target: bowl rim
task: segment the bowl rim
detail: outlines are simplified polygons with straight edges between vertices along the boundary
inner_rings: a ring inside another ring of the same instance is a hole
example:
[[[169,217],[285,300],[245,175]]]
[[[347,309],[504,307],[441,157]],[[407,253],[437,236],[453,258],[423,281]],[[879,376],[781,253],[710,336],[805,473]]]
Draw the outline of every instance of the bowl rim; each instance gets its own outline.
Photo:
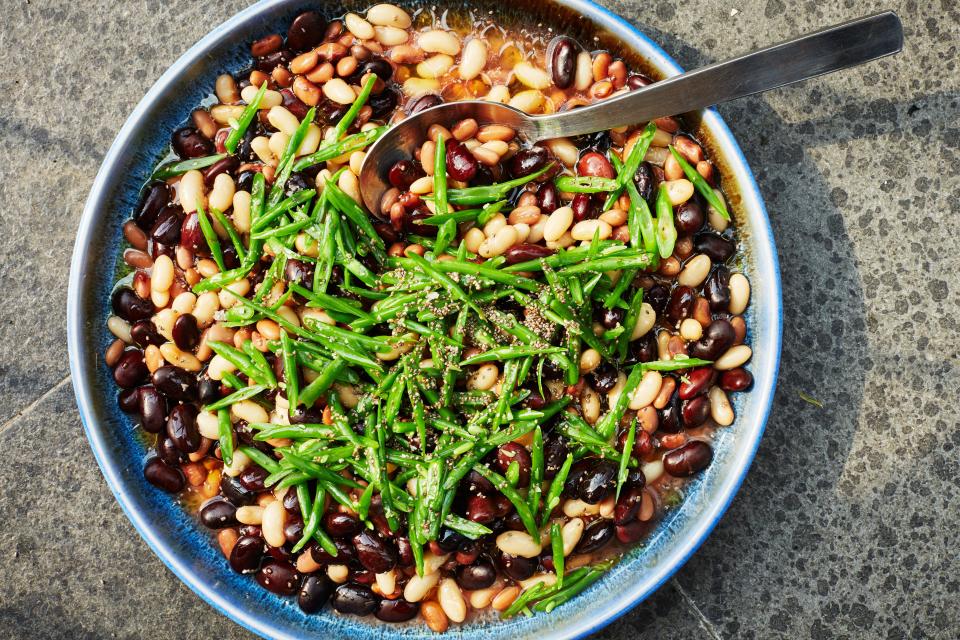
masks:
[[[83,373],[84,346],[81,341],[84,319],[80,293],[83,288],[83,267],[95,229],[98,211],[108,203],[107,181],[140,125],[146,108],[211,48],[230,36],[238,24],[288,0],[260,0],[222,22],[188,49],[159,77],[129,115],[105,155],[84,206],[74,246],[68,283],[67,334],[71,379],[84,430],[102,474],[123,511],[150,548],[177,577],[213,608],[253,633],[266,638],[280,638],[276,630],[219,593],[197,575],[186,558],[181,557],[154,534],[152,524],[132,503],[120,474],[120,465],[108,455],[108,445],[93,426],[95,419],[93,386]],[[602,629],[656,591],[682,567],[714,529],[736,495],[754,459],[771,410],[780,363],[783,319],[780,269],[769,216],[755,177],[732,133],[715,108],[703,110],[702,125],[733,172],[738,168],[736,179],[743,201],[756,211],[752,236],[764,256],[755,262],[770,265],[770,281],[762,284],[771,293],[769,313],[773,314],[772,332],[767,337],[769,381],[750,393],[759,394],[761,411],[752,421],[756,422],[755,434],[734,463],[734,473],[721,482],[717,498],[700,514],[690,534],[667,553],[657,568],[621,594],[605,610],[585,620],[575,620],[563,627],[544,629],[551,638],[580,638]],[[612,11],[589,0],[551,0],[583,14],[611,33],[615,38],[636,47],[652,66],[668,77],[684,72],[678,63],[640,29]]]

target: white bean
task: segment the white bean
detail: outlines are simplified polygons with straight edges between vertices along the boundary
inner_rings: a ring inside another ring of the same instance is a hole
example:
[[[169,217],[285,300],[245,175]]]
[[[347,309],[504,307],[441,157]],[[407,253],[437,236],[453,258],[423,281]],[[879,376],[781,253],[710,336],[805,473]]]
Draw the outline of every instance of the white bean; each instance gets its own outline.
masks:
[[[708,255],[702,254],[698,254],[688,261],[678,276],[678,282],[680,285],[697,288],[705,281],[709,274],[712,267],[712,263]]]
[[[284,528],[286,523],[286,511],[281,500],[274,500],[263,509],[262,520],[262,531],[265,541],[272,547],[278,548],[283,546],[286,542],[286,537],[284,532]]]
[[[641,308],[638,318],[631,336],[631,341],[636,340],[645,335],[654,327],[656,320],[656,312],[649,303],[643,302]]]
[[[683,179],[668,181],[663,183],[666,187],[668,197],[672,206],[677,206],[686,202],[691,198],[694,192],[693,184],[689,180]]]
[[[681,322],[679,330],[681,336],[684,340],[691,341],[697,341],[702,337],[703,331],[702,325],[695,318],[686,318]]]
[[[174,265],[172,259],[164,254],[160,254],[155,261],[152,269],[150,282],[152,291],[158,291],[165,292],[169,290],[173,283],[174,277]]]
[[[501,255],[518,241],[518,235],[516,230],[513,226],[507,225],[501,229],[492,237],[485,240],[481,245],[479,249],[479,255],[485,258],[493,258]]]
[[[249,423],[264,423],[268,421],[269,417],[267,411],[257,403],[249,400],[244,400],[233,404],[230,408],[230,412],[233,417],[238,420],[244,420]]]
[[[647,371],[643,376],[639,384],[632,394],[629,405],[630,409],[635,411],[651,404],[659,393],[662,382],[662,375],[656,371]]]
[[[748,305],[751,291],[749,280],[741,273],[732,273],[729,281],[730,297],[730,301],[728,306],[728,310],[731,314],[738,315],[743,313],[746,309]]]
[[[258,106],[258,110],[268,109],[282,104],[282,95],[277,91],[267,89],[264,93]],[[248,104],[252,103],[260,88],[253,85],[247,85],[241,92],[242,99]]]
[[[244,234],[249,232],[251,223],[250,214],[251,194],[246,191],[235,191],[232,203],[232,221],[238,233]]]
[[[730,348],[714,362],[714,368],[721,371],[729,370],[739,367],[747,362],[752,356],[752,350],[749,346],[740,344]]]
[[[236,188],[234,179],[228,173],[221,173],[216,176],[213,187],[208,199],[210,208],[223,212],[227,210],[231,207]]]
[[[237,508],[235,515],[237,521],[243,524],[258,526],[262,524],[264,508],[257,505],[245,505]]]
[[[580,540],[585,527],[584,521],[576,516],[564,524],[561,530],[561,536],[563,543],[563,552],[564,556],[570,555]]]
[[[352,104],[356,98],[356,94],[350,86],[342,79],[338,78],[334,78],[324,83],[322,89],[323,93],[331,100],[342,105]]]
[[[223,470],[228,476],[235,477],[239,476],[250,464],[251,462],[248,456],[241,451],[234,451],[233,458],[230,465],[225,465]]]
[[[182,176],[179,185],[179,199],[184,212],[188,214],[197,211],[198,204],[206,208],[206,203],[203,176],[199,171],[194,169],[187,172]]]
[[[573,222],[573,211],[571,207],[565,206],[557,209],[550,214],[543,231],[544,240],[548,242],[556,242],[561,238]]]
[[[509,530],[498,535],[496,539],[496,545],[502,552],[511,555],[531,558],[540,554],[542,547],[539,540],[536,540],[524,531],[519,531]]]
[[[327,568],[327,575],[334,583],[341,584],[345,583],[347,581],[349,574],[349,568],[345,565],[329,565]]]
[[[470,375],[467,380],[467,388],[470,390],[490,390],[496,385],[499,375],[499,370],[496,364],[492,363],[486,363],[479,366],[477,370]]]
[[[557,158],[567,167],[572,167],[577,163],[579,156],[579,149],[567,138],[557,138],[544,141],[544,143]]]
[[[117,316],[110,316],[107,321],[107,326],[110,332],[125,343],[130,344],[133,342],[131,334],[131,325],[125,320]]]
[[[418,44],[423,51],[430,53],[443,53],[452,56],[458,55],[460,48],[460,43],[458,38],[454,33],[441,30],[435,29],[421,33],[418,40]]]
[[[423,78],[439,78],[445,74],[453,66],[454,60],[452,56],[445,54],[437,54],[419,63],[416,67],[417,74]]]
[[[411,576],[404,589],[403,595],[404,599],[410,602],[418,602],[424,599],[429,592],[436,586],[439,581],[440,575],[438,572],[426,573],[422,576],[415,574]]]
[[[404,29],[392,26],[378,26],[374,27],[377,42],[383,45],[392,47],[406,43],[409,38],[408,32]]]
[[[394,593],[396,589],[396,571],[392,568],[391,570],[383,573],[375,574],[375,579],[381,593],[386,596]]]
[[[539,112],[544,102],[545,97],[541,90],[529,89],[517,93],[509,100],[508,104],[513,107],[529,114],[534,114]]]
[[[372,24],[355,13],[348,13],[344,18],[344,22],[347,29],[357,38],[361,40],[372,40],[375,36],[374,28]]]
[[[488,54],[488,48],[483,38],[472,38],[464,47],[459,66],[458,72],[462,80],[471,80],[480,74],[486,65]]]
[[[427,78],[411,77],[403,82],[403,90],[406,95],[410,97],[415,97],[421,95],[438,91],[440,87],[439,82],[435,79]]]
[[[576,62],[576,67],[574,84],[576,89],[580,91],[584,91],[590,88],[593,83],[592,59],[590,53],[586,51],[581,51],[578,55]]]
[[[711,417],[719,426],[729,426],[734,420],[734,413],[728,397],[724,390],[717,386],[713,386],[708,393],[710,404]]]
[[[588,220],[583,220],[575,224],[571,230],[571,235],[574,240],[583,241],[591,241],[597,233],[600,240],[608,239],[612,234],[612,228],[608,223],[598,219],[590,219]]]
[[[438,595],[438,600],[441,607],[449,619],[457,623],[461,622],[465,619],[467,611],[466,603],[458,586],[453,578],[446,578],[439,584]]]
[[[219,423],[217,415],[208,411],[202,411],[197,416],[196,423],[201,436],[213,440],[219,439]]]
[[[396,5],[383,3],[375,5],[368,10],[366,17],[368,21],[377,26],[388,26],[406,30],[413,23],[408,13]]]
[[[288,110],[284,107],[280,106],[274,106],[268,112],[267,117],[270,124],[274,127],[288,136],[292,136],[296,131],[299,125],[299,120]]]
[[[664,469],[662,460],[657,460],[650,462],[641,463],[641,470],[645,479],[648,484],[653,482],[663,475]]]

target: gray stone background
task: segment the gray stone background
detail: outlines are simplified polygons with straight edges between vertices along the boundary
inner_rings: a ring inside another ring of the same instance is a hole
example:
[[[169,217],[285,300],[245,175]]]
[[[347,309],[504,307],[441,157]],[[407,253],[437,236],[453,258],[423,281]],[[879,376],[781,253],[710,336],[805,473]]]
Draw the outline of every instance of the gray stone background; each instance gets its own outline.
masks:
[[[957,638],[960,634],[960,567],[956,547],[960,522],[958,467],[960,244],[957,223],[960,206],[960,74],[957,69],[960,13],[952,0],[867,2],[604,0],[605,4],[644,28],[687,68],[884,8],[895,8],[904,20],[907,47],[899,57],[720,107],[756,173],[771,215],[783,273],[785,316],[783,362],[775,404],[757,459],[733,505],[702,549],[659,592],[599,635],[605,638]],[[112,498],[83,437],[68,376],[64,314],[69,257],[82,206],[98,165],[127,114],[159,75],[189,46],[247,1],[129,0],[0,0],[0,289],[6,300],[0,315],[0,638],[247,638],[251,635],[213,611],[169,573],[136,534]],[[823,402],[819,409],[798,397],[801,391]]]

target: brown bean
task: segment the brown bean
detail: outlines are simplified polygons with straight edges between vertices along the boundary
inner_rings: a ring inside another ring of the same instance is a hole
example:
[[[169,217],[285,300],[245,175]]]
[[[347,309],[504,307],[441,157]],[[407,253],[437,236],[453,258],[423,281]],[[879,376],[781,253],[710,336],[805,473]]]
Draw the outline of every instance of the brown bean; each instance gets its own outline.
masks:
[[[283,37],[279,34],[271,34],[255,41],[251,46],[251,54],[257,58],[266,56],[279,51],[283,43]]]

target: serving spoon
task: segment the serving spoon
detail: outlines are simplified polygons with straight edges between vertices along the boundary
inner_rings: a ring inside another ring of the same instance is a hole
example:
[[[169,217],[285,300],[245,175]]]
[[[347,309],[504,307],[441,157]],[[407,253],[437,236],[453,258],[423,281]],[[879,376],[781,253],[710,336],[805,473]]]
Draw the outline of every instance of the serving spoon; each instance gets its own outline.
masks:
[[[586,134],[688,112],[846,68],[899,52],[903,43],[902,26],[897,14],[887,11],[845,23],[660,81],[591,105],[547,115],[533,116],[503,103],[481,100],[449,102],[432,107],[408,117],[390,129],[369,148],[361,169],[359,187],[369,211],[378,211],[382,195],[389,187],[385,175],[394,162],[411,158],[416,147],[421,144],[429,127],[434,124],[450,125],[462,119],[473,118],[480,124],[502,124],[512,128],[529,143],[555,138]]]

